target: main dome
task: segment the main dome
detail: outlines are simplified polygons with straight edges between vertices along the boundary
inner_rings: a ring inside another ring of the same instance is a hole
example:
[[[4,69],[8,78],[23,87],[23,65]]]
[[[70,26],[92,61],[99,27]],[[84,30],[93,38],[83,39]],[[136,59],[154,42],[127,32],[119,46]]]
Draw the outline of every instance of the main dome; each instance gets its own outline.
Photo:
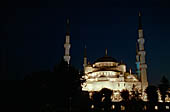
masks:
[[[117,60],[116,59],[109,56],[106,56],[99,58],[93,63],[100,62],[117,62]]]

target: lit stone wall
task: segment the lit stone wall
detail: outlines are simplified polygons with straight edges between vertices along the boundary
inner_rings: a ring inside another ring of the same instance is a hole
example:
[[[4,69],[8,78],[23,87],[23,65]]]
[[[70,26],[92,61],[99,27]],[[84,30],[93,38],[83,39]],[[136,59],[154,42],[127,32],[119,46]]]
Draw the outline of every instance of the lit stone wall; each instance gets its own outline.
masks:
[[[136,75],[135,74],[127,73],[126,70],[126,65],[121,64],[114,62],[98,62],[91,65],[87,65],[85,68],[85,76],[82,77],[86,80],[82,85],[82,89],[83,91],[87,91],[90,93],[90,97],[94,91],[99,91],[104,88],[107,88],[114,91],[112,96],[112,100],[115,101],[119,101],[121,100],[120,93],[121,91],[126,89],[130,91],[135,90],[139,92],[141,92],[141,82],[138,80]]]

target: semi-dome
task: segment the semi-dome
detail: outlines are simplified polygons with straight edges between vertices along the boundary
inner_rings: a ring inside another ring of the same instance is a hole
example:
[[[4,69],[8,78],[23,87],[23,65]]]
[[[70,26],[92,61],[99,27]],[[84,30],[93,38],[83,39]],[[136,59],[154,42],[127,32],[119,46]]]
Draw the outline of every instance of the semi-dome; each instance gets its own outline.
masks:
[[[109,56],[103,56],[105,57],[98,58],[95,62],[95,63],[98,62],[117,62],[117,60],[116,59]]]

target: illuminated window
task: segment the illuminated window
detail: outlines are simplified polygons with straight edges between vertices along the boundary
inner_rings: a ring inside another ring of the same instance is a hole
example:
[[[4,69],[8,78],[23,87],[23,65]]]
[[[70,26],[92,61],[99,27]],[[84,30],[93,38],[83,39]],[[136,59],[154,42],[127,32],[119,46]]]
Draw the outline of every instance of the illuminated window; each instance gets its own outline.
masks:
[[[122,106],[121,104],[121,110],[125,110],[125,106]]]
[[[145,111],[147,108],[145,104],[144,109]]]
[[[115,105],[112,105],[112,109],[115,109]]]
[[[102,103],[104,101],[105,97],[102,97]],[[104,95],[104,94],[103,93],[103,95]]]
[[[155,106],[155,110],[158,110],[158,106]]]
[[[166,109],[169,110],[169,106],[166,106]]]

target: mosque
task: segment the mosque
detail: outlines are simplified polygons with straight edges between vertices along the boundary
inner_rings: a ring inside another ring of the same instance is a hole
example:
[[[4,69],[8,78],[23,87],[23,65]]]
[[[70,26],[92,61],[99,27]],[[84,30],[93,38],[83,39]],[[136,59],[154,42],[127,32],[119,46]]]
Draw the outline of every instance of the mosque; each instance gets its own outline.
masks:
[[[103,88],[107,88],[113,91],[112,100],[113,101],[120,101],[122,100],[120,94],[121,90],[128,90],[131,94],[131,90],[139,92],[142,100],[146,101],[147,97],[145,90],[148,86],[147,73],[147,65],[145,61],[146,52],[145,51],[144,46],[145,40],[143,35],[142,20],[141,13],[139,13],[139,17],[138,32],[138,37],[136,45],[136,74],[131,73],[131,69],[129,72],[126,70],[126,66],[123,62],[119,62],[114,58],[110,56],[108,56],[106,48],[105,54],[106,55],[97,59],[91,65],[87,60],[86,49],[85,47],[84,58],[84,65],[83,63],[84,71],[84,76],[81,78],[86,80],[85,81],[81,86],[82,86],[82,91],[88,91],[90,96],[92,96],[95,91],[99,91],[103,89]],[[69,20],[67,20],[67,25],[66,40],[64,45],[65,51],[64,60],[69,64],[71,58],[69,53],[71,45],[70,42],[69,24]]]
[[[142,26],[141,15],[139,12],[139,18],[138,35],[136,55],[136,63],[137,69],[136,74],[132,74],[131,71],[129,72],[126,71],[126,65],[121,62],[119,62],[115,59],[112,57],[107,55],[107,50],[106,48],[105,54],[106,55],[102,57],[97,59],[93,64],[88,64],[87,61],[87,57],[85,52],[84,61],[84,69],[85,75],[82,77],[86,80],[82,85],[82,89],[83,91],[87,91],[92,94],[95,91],[99,91],[104,88],[109,88],[107,89],[113,90],[113,101],[119,101],[121,100],[120,93],[121,91],[126,89],[126,90],[130,91],[134,90],[140,92],[138,93],[142,93],[142,99],[144,99],[145,101],[146,97],[145,92],[144,92],[148,85],[147,76],[147,65],[145,61],[145,57],[146,53],[144,49],[144,43],[145,41],[143,37],[143,31]]]

